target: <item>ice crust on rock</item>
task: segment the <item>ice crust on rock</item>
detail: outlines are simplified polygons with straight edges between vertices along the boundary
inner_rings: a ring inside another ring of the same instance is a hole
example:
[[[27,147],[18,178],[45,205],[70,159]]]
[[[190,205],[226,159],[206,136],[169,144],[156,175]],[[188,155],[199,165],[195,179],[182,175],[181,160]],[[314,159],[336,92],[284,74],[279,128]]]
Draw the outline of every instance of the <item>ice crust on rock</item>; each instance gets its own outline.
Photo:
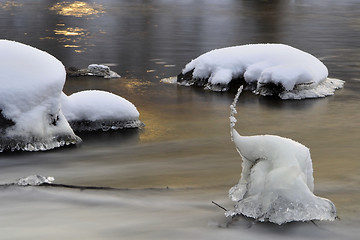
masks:
[[[298,221],[323,220],[334,220],[336,216],[336,209],[334,204],[329,200],[324,198],[318,197],[313,194],[314,184],[312,162],[309,149],[305,146],[293,140],[273,135],[241,136],[234,128],[236,120],[234,116],[236,112],[236,102],[242,90],[242,86],[238,92],[231,107],[230,123],[232,140],[235,144],[237,150],[242,158],[242,171],[239,183],[229,190],[229,197],[236,202],[235,208],[227,212],[226,216],[242,215],[253,218],[259,221],[269,221],[280,225],[287,222]]]
[[[283,99],[298,99],[324,97],[329,95],[333,95],[335,90],[343,87],[344,81],[337,79],[328,79],[328,70],[322,62],[310,54],[287,45],[281,44],[250,44],[245,45],[216,49],[201,55],[187,64],[178,77],[178,82],[183,85],[198,85],[203,86],[214,91],[227,91],[231,82],[236,80],[238,86],[244,83],[257,94],[265,95],[277,95]]]
[[[107,79],[114,78],[120,78],[121,76],[115,72],[111,70],[109,66],[101,64],[91,64],[85,69],[79,69],[75,67],[68,67],[66,70],[68,76],[70,77],[89,76],[93,76],[107,78]]]
[[[63,93],[61,97],[62,107],[65,116],[74,130],[77,131],[87,131],[102,130],[106,131],[111,129],[136,128],[140,127],[144,124],[139,119],[139,113],[136,107],[129,101],[119,96],[108,92],[96,90],[88,90],[75,93],[69,96],[68,96]]]
[[[55,179],[52,177],[46,177],[39,175],[30,175],[30,176],[18,179],[14,184],[21,186],[38,186],[45,183],[51,184]]]
[[[89,72],[88,75],[101,76],[99,77],[110,78],[119,78],[120,76],[120,75],[113,71],[111,71],[109,67],[105,65],[99,64],[90,64],[88,67]]]
[[[65,69],[62,63],[54,57],[47,53],[27,45],[12,41],[4,40],[0,40],[0,70],[2,74],[0,78],[0,121],[5,124],[0,126],[0,152],[7,150],[20,150],[33,151],[46,150],[65,145],[74,144],[82,140],[75,135],[65,118],[61,110],[60,102],[60,98],[65,79]]]

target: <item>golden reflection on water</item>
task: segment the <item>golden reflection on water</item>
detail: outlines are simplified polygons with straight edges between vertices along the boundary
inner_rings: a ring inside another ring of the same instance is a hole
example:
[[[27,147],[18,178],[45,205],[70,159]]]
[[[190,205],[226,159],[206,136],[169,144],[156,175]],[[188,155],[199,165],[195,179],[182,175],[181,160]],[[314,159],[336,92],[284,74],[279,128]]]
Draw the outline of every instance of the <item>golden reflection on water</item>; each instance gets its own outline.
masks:
[[[15,7],[20,7],[24,5],[22,3],[18,3],[14,1],[7,1],[3,3],[0,3],[0,8],[5,9],[3,10],[8,10]]]
[[[57,28],[51,31],[58,37],[49,37],[51,36],[40,38],[42,40],[50,39],[54,39],[61,43],[63,43],[63,47],[68,48],[73,48],[75,52],[80,53],[85,51],[87,46],[91,46],[90,45],[87,41],[89,37],[90,34],[86,29],[78,27],[65,27],[65,24],[61,23],[58,23],[60,24],[56,24]]]
[[[73,28],[70,27],[62,30],[55,29],[54,32],[57,35],[71,36],[75,36],[84,35],[85,33],[85,29],[77,27]]]
[[[90,37],[90,33],[86,29],[78,27],[66,27],[64,23],[58,23],[52,31],[57,37],[48,36],[40,39],[43,40],[50,39],[54,39],[59,42],[64,44],[63,47],[68,48],[72,48],[75,52],[80,53],[86,51],[87,47],[91,46],[88,41]],[[99,14],[106,13],[102,5],[94,3],[88,3],[84,1],[76,1],[72,2],[62,1],[56,3],[51,7],[49,9],[56,12],[56,14],[64,16],[71,16],[81,18],[81,17],[98,16]],[[102,34],[106,34],[103,30],[98,32]]]
[[[61,2],[57,3],[49,9],[57,12],[57,14],[65,16],[84,17],[93,15],[97,15],[101,14],[105,12],[102,6],[102,5],[94,3],[88,3],[80,1],[76,1],[72,3],[68,2]]]
[[[126,82],[125,87],[130,91],[139,90],[139,88],[144,88],[144,87],[152,85],[153,83],[149,81],[140,81],[137,79],[128,79],[127,84]]]

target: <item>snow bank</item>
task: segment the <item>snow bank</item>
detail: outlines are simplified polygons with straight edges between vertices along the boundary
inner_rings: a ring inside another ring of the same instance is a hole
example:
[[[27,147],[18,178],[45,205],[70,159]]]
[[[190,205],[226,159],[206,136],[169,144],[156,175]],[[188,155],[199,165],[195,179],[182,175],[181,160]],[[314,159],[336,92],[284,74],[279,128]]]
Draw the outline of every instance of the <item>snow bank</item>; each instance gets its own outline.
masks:
[[[62,109],[67,120],[75,131],[89,131],[101,129],[105,131],[111,129],[134,128],[140,127],[144,124],[139,121],[139,113],[134,105],[126,99],[111,93],[97,90],[89,90],[76,93],[69,96],[62,94],[61,100],[62,104]]]
[[[271,135],[242,136],[234,129],[236,118],[234,118],[236,102],[243,88],[240,88],[231,107],[230,125],[231,127],[231,135],[236,147],[242,158],[242,173],[239,183],[229,190],[229,196],[236,204],[234,209],[226,213],[227,216],[244,215],[260,221],[269,221],[278,224],[294,221],[327,220],[334,220],[336,216],[336,212],[335,205],[329,200],[313,195],[314,185],[312,162],[309,149],[303,145],[290,139]]]
[[[325,65],[319,60],[310,54],[289,46],[281,44],[251,44],[231,47],[213,50],[202,55],[187,64],[178,77],[178,83],[185,85],[200,85],[215,91],[227,91],[231,82],[237,82],[234,86],[238,86],[244,82],[257,94],[266,95],[277,95],[283,99],[296,99],[322,97],[334,94],[335,89],[343,87],[344,82],[337,79],[327,79],[328,71]]]
[[[29,151],[46,150],[65,145],[77,143],[81,140],[74,133],[63,115],[60,106],[60,98],[65,79],[65,69],[62,63],[48,53],[26,45],[12,41],[4,40],[0,40],[0,70],[1,74],[0,81],[0,152],[6,150],[24,150]]]

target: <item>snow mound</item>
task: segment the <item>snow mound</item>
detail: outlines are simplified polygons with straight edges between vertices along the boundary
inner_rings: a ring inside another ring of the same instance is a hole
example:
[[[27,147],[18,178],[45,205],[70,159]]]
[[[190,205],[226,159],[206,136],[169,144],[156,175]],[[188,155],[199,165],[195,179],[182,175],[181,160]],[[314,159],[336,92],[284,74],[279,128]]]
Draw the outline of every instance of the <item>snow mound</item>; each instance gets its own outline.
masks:
[[[236,102],[243,88],[240,88],[231,107],[230,123],[231,129],[231,136],[237,150],[242,158],[242,173],[239,183],[229,190],[229,197],[236,202],[235,208],[227,212],[226,216],[244,215],[263,222],[266,221],[272,222],[280,225],[287,222],[296,221],[325,220],[334,220],[336,216],[336,211],[335,206],[330,200],[313,195],[314,185],[312,162],[309,149],[305,146],[297,142],[290,139],[272,135],[241,136],[234,128],[236,120],[234,116],[236,112]]]
[[[237,87],[244,83],[257,94],[265,95],[276,95],[283,99],[291,99],[314,98],[332,95],[336,89],[343,87],[344,81],[336,79],[328,79],[328,70],[322,62],[313,56],[296,48],[282,44],[250,44],[213,50],[200,56],[188,63],[178,76],[178,82],[183,85],[198,85],[214,91],[226,91],[233,86]]]
[[[38,186],[45,183],[51,184],[55,179],[52,177],[46,177],[39,175],[30,175],[30,176],[18,179],[14,184],[21,186]]]
[[[2,74],[0,81],[0,152],[7,150],[20,150],[33,151],[46,150],[70,144],[74,144],[82,140],[75,135],[65,118],[60,107],[60,98],[65,79],[65,69],[62,63],[54,57],[47,53],[37,49],[17,42],[5,40],[0,40],[0,71]]]
[[[143,126],[143,123],[139,119],[139,113],[134,105],[124,98],[108,92],[96,90],[88,90],[75,93],[67,97],[63,92],[61,99],[62,105],[62,109],[67,120],[75,131],[89,131],[102,130],[106,131],[110,129],[137,128]]]

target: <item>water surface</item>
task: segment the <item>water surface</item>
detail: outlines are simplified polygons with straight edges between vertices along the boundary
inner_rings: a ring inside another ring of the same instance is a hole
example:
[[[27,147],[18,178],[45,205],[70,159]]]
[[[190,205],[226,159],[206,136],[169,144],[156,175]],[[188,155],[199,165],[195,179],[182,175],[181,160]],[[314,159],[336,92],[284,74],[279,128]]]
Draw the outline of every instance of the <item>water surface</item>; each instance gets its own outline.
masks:
[[[65,239],[225,239],[229,238],[254,239],[340,239],[357,239],[359,234],[360,180],[359,120],[360,80],[358,72],[360,65],[360,9],[356,0],[333,1],[237,1],[189,0],[117,1],[113,0],[79,1],[24,1],[0,1],[0,37],[26,43],[46,51],[60,59],[66,66],[85,67],[92,63],[105,63],[122,76],[122,79],[78,78],[67,79],[64,89],[66,94],[88,89],[98,89],[113,92],[133,102],[140,112],[140,118],[146,125],[143,129],[90,134],[78,133],[85,141],[79,146],[38,153],[0,154],[0,183],[8,183],[25,176],[36,174],[55,177],[55,183],[75,185],[112,187],[120,190],[84,190],[44,187],[0,188],[0,233],[2,239]],[[336,205],[340,219],[333,222],[287,224],[281,227],[240,220],[226,228],[222,210],[210,202],[216,202],[229,209],[234,205],[227,197],[227,190],[238,182],[241,172],[241,161],[229,136],[229,109],[234,93],[218,93],[161,83],[161,79],[177,75],[187,62],[203,53],[216,48],[259,42],[275,42],[288,44],[308,52],[321,59],[329,69],[329,76],[346,80],[344,89],[337,91],[334,96],[316,100],[286,101],[256,96],[246,92],[239,99],[237,130],[244,135],[273,134],[291,138],[309,147],[312,155],[315,181],[315,194],[332,200]]]

